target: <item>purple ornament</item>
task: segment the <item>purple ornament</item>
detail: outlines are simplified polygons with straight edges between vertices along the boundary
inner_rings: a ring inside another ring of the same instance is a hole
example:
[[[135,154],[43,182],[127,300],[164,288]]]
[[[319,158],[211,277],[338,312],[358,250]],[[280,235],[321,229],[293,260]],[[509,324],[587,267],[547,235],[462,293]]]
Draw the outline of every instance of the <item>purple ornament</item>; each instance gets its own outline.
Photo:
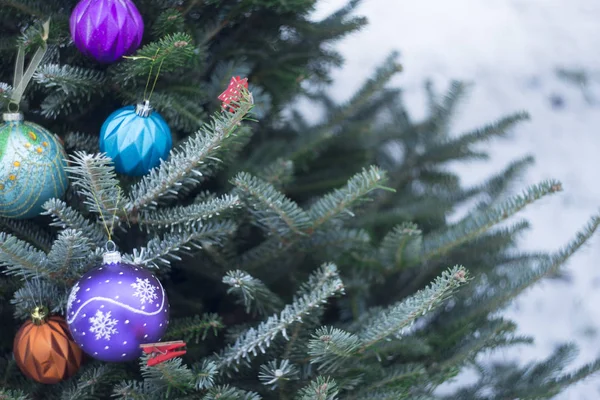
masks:
[[[81,0],[72,12],[70,19],[70,27],[71,35],[76,46],[83,54],[90,56],[103,63],[112,63],[125,55],[129,55],[136,51],[140,45],[144,31],[144,24],[141,16],[135,5],[129,0]]]
[[[120,262],[120,255],[116,252],[108,252],[105,256],[103,265],[83,275],[72,289],[68,298],[66,319],[74,340],[84,352],[97,359],[110,362],[121,362],[133,360],[141,356],[140,344],[159,342],[169,324],[169,303],[165,292],[159,280],[144,268]]]

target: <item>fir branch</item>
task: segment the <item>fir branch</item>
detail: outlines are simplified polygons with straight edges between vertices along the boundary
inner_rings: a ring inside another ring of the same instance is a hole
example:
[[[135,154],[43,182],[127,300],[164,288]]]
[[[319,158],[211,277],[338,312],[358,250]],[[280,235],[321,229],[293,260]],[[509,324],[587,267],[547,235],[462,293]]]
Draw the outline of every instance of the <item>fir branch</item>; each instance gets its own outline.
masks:
[[[473,157],[480,158],[480,153],[474,152],[469,146],[500,136],[504,136],[508,130],[518,123],[529,119],[528,113],[517,113],[512,115],[505,117],[494,123],[464,135],[446,141],[428,148],[426,153],[423,154],[416,163],[423,166],[434,165],[449,161],[463,160],[468,159]]]
[[[0,388],[0,399],[5,400],[32,400],[32,398],[21,390],[14,390],[2,388]]]
[[[499,296],[495,299],[494,303],[499,305],[517,296],[528,288],[551,275],[557,273],[562,265],[578,250],[594,235],[600,226],[600,216],[594,216],[582,230],[576,234],[576,237],[566,246],[561,250],[549,257],[545,258],[537,268],[526,270],[517,277],[510,287],[502,291]]]
[[[312,335],[308,345],[308,353],[311,358],[310,360],[311,364],[318,364],[318,371],[324,373],[330,373],[335,372],[346,359],[358,353],[362,345],[361,339],[357,336],[351,333],[332,327],[321,327]]]
[[[0,231],[0,267],[6,267],[5,274],[17,276],[25,279],[30,278],[35,278],[43,276],[48,277],[51,271],[48,267],[48,260],[45,253],[34,248],[30,244],[18,239],[12,235]]]
[[[294,164],[291,160],[287,160],[282,158],[279,158],[268,165],[257,174],[259,178],[272,185],[277,190],[281,190],[287,186],[293,179],[294,169]]]
[[[103,247],[107,240],[107,237],[104,231],[98,225],[91,222],[85,218],[77,211],[67,205],[64,201],[57,199],[50,199],[42,206],[46,211],[41,214],[45,215],[49,215],[54,219],[50,226],[56,226],[65,229],[71,229],[83,232],[83,235],[89,240],[91,247]]]
[[[530,204],[546,195],[555,193],[563,189],[559,181],[546,181],[536,185],[529,187],[527,191],[506,201],[501,205],[469,215],[463,220],[441,232],[436,232],[428,235],[424,238],[422,259],[427,260],[444,254],[465,242],[471,240],[500,222],[508,218]]]
[[[143,76],[147,76],[152,67],[161,65],[161,72],[163,73],[175,71],[187,65],[193,59],[195,50],[192,37],[186,33],[178,32],[173,34],[167,35],[156,42],[151,42],[140,49],[132,56],[124,57],[128,60],[120,64],[114,71],[114,80],[117,82],[125,82],[136,77]]]
[[[218,371],[215,363],[211,361],[205,360],[200,364],[195,364],[192,369],[195,378],[194,383],[196,390],[200,390],[209,389],[213,387],[215,383],[215,379]]]
[[[346,397],[347,400],[358,399],[378,399],[380,398],[393,400],[406,399],[413,399],[417,398],[412,392],[421,380],[428,377],[427,372],[423,365],[417,364],[403,364],[373,371],[367,371],[367,379],[360,389]],[[397,397],[388,397],[392,395]]]
[[[348,252],[356,253],[370,250],[371,237],[368,232],[362,229],[352,229],[335,226],[329,229],[324,229],[317,231],[311,235],[310,239],[306,245],[309,248],[316,250],[322,250],[327,255],[327,259],[334,259]]]
[[[66,65],[52,64],[46,64],[39,67],[33,76],[34,81],[46,88],[61,92],[68,96],[89,99],[92,94],[95,96],[100,95],[106,90],[106,77],[104,72]]]
[[[114,169],[111,159],[103,154],[90,155],[83,152],[77,151],[71,157],[71,164],[67,169],[73,182],[73,185],[85,199],[84,203],[90,212],[99,214],[104,224],[110,229],[116,221],[114,221],[113,215],[120,214],[125,202]]]
[[[260,400],[263,398],[255,392],[249,392],[227,385],[222,385],[211,388],[208,392],[201,400]]]
[[[334,264],[325,264],[310,277],[312,282],[321,282],[321,285],[312,287],[310,293],[299,295],[292,304],[287,305],[280,313],[272,316],[255,328],[251,328],[238,337],[234,344],[229,346],[219,355],[217,364],[220,370],[238,363],[244,359],[249,361],[252,355],[257,356],[257,350],[264,353],[276,337],[280,334],[287,339],[287,330],[294,322],[301,322],[303,317],[312,312],[326,302],[328,298],[344,292],[344,287]]]
[[[145,210],[139,214],[138,223],[142,226],[148,228],[169,228],[179,230],[183,227],[211,219],[212,218],[224,215],[233,210],[240,207],[240,201],[238,196],[230,195],[225,195],[219,198],[210,199],[204,202],[195,203],[188,206],[180,206],[169,208],[163,208],[156,210]]]
[[[126,209],[130,212],[148,207],[154,208],[160,200],[175,196],[186,186],[191,187],[196,186],[204,175],[201,169],[207,163],[215,161],[215,157],[221,150],[224,141],[235,134],[238,126],[252,107],[252,98],[250,93],[245,93],[245,97],[234,113],[222,113],[214,115],[210,124],[205,124],[199,131],[184,142],[180,150],[172,150],[168,161],[162,162],[160,166],[150,171],[148,175],[144,176],[141,181],[132,187],[130,194],[130,199]]]
[[[275,312],[281,309],[283,305],[283,301],[262,282],[243,271],[237,270],[228,272],[223,278],[223,283],[231,286],[227,291],[228,294],[234,294],[239,298],[238,303],[244,305],[247,314],[252,312],[262,316]]]
[[[147,381],[140,382],[136,381],[123,381],[114,386],[112,397],[119,399],[126,400],[160,400],[164,399],[164,393],[157,391],[153,384]]]
[[[365,197],[373,191],[377,189],[383,189],[383,185],[387,178],[385,172],[372,165],[367,171],[366,169],[352,177],[344,188],[336,190],[320,199],[309,209],[308,213],[313,221],[312,228],[315,229],[334,219],[340,218],[345,215],[353,217],[354,215],[350,208],[356,207],[361,202],[365,201]]]
[[[363,342],[358,352],[364,352],[374,345],[391,336],[402,337],[406,331],[416,320],[416,319],[442,304],[451,295],[467,280],[467,272],[462,266],[456,266],[446,271],[426,288],[417,292],[412,296],[388,308],[377,313],[364,323],[364,328],[357,334]]]
[[[386,235],[382,241],[379,251],[382,262],[385,268],[389,270],[397,270],[401,268],[406,268],[414,265],[419,261],[421,253],[422,237],[422,233],[415,224],[409,223],[404,223],[396,227]]]
[[[298,400],[337,400],[339,392],[335,381],[329,377],[318,376],[317,378],[301,390],[296,398]]]
[[[65,147],[66,152],[78,151],[77,150],[85,152],[89,154],[99,153],[99,144],[98,137],[93,135],[87,134],[80,132],[70,132],[64,137]]]
[[[273,360],[260,366],[258,377],[261,383],[272,390],[283,387],[287,381],[299,379],[299,370],[295,365],[291,364],[289,360],[284,359],[280,362],[277,360]]]
[[[52,283],[46,280],[42,280],[35,278],[26,281],[20,289],[15,292],[10,302],[14,307],[14,318],[22,320],[31,317],[32,310],[42,305],[48,307],[51,313],[59,313],[63,314],[66,307],[67,295],[65,292],[64,285],[61,285],[62,290]]]
[[[48,276],[53,280],[62,281],[77,280],[89,264],[91,248],[88,239],[84,237],[81,231],[70,229],[66,229],[60,233],[47,257],[48,262],[48,266],[51,271]]]
[[[304,234],[303,230],[307,228],[311,222],[309,217],[306,212],[299,207],[296,203],[288,199],[285,195],[278,191],[270,184],[245,172],[241,172],[231,181],[234,186],[250,200],[250,205],[255,211],[255,218],[258,223],[265,226],[270,233],[283,236],[291,232],[302,235]]]
[[[191,254],[193,248],[199,249],[208,244],[221,244],[223,238],[231,234],[236,230],[236,226],[234,222],[230,220],[215,222],[204,224],[197,223],[183,228],[178,232],[165,233],[162,238],[158,237],[151,239],[146,246],[138,250],[135,248],[132,255],[124,255],[123,259],[137,265],[142,265],[151,266],[157,268],[161,265],[170,267],[170,259],[180,261],[179,253],[187,254]]]
[[[452,81],[449,88],[441,101],[436,100],[431,83],[428,84],[429,88],[428,87],[431,114],[428,123],[432,125],[432,129],[434,132],[438,132],[438,135],[430,135],[431,140],[438,139],[440,134],[443,137],[447,135],[451,124],[451,119],[455,114],[458,106],[467,93],[468,85],[463,82],[457,81]]]
[[[193,385],[195,381],[194,373],[182,361],[179,357],[163,362],[151,367],[147,365],[149,355],[145,355],[140,358],[140,369],[145,381],[149,382],[155,390],[165,392],[168,396],[174,389],[180,393],[186,393]]]
[[[169,328],[165,335],[165,339],[181,339],[187,342],[193,341],[198,344],[201,340],[205,340],[211,330],[216,337],[218,330],[223,329],[224,327],[221,317],[217,314],[209,313],[198,316],[183,318],[174,320],[169,324]]]
[[[52,238],[50,234],[42,229],[36,224],[27,220],[19,220],[8,218],[0,217],[0,225],[3,230],[9,230],[18,238],[32,244],[32,245],[45,252],[49,251],[52,245]]]
[[[179,10],[170,8],[165,10],[157,17],[152,26],[152,33],[154,37],[161,37],[178,32],[184,31],[184,25],[185,21],[183,16]]]
[[[63,391],[62,398],[71,400],[92,398],[95,396],[101,395],[103,391],[99,391],[103,385],[106,385],[112,382],[117,375],[113,366],[107,365],[95,365],[84,367],[85,368],[76,379],[71,380],[72,386]],[[109,393],[103,393],[106,395]]]

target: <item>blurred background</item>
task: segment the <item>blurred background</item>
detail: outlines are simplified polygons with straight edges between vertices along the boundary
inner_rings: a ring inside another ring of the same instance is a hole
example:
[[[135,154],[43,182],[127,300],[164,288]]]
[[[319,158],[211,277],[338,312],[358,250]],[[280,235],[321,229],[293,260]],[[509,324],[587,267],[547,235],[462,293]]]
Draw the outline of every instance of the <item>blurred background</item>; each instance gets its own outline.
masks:
[[[370,19],[367,28],[337,44],[337,49],[346,57],[345,67],[332,73],[335,81],[329,92],[340,101],[349,97],[392,50],[400,51],[404,71],[393,83],[403,88],[405,102],[416,119],[425,114],[424,82],[429,78],[440,93],[454,79],[472,83],[471,92],[455,120],[454,131],[458,134],[492,121],[513,111],[526,110],[531,114],[531,121],[517,127],[509,139],[491,143],[491,161],[454,167],[467,185],[479,182],[495,171],[500,171],[511,160],[531,153],[537,162],[522,179],[522,188],[515,185],[514,192],[545,179],[554,178],[563,182],[564,192],[541,201],[516,217],[529,219],[532,227],[521,239],[521,249],[554,251],[567,243],[600,207],[600,1],[591,0],[363,0],[358,13]],[[558,344],[575,341],[581,349],[573,368],[600,356],[600,238],[596,237],[568,263],[564,276],[543,282],[520,297],[504,314],[519,324],[521,334],[534,336],[536,344],[493,353],[490,357],[518,360],[522,363],[547,357]],[[556,399],[600,399],[600,375],[571,388]],[[321,0],[313,17],[317,20],[345,4],[347,0]],[[468,373],[460,377],[463,383],[469,379]],[[301,104],[302,109],[309,110],[311,105]]]

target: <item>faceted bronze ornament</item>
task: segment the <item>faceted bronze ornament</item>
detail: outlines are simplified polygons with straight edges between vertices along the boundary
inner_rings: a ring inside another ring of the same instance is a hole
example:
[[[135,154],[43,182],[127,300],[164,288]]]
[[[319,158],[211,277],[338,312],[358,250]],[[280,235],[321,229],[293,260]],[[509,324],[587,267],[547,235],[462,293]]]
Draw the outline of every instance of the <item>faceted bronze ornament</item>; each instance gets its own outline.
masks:
[[[62,316],[47,316],[47,310],[37,307],[30,320],[24,323],[15,336],[13,350],[16,363],[24,375],[38,382],[46,384],[54,384],[70,377],[76,373],[81,365],[83,353],[73,340],[65,320]]]

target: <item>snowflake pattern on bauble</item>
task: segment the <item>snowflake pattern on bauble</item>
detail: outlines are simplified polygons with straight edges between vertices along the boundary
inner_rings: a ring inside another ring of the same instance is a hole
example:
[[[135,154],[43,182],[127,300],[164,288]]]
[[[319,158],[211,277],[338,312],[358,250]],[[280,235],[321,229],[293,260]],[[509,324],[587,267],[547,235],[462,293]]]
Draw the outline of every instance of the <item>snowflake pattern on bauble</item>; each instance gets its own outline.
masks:
[[[150,303],[154,300],[158,298],[157,294],[155,292],[157,288],[151,284],[148,278],[144,279],[136,278],[136,283],[132,283],[131,285],[135,290],[133,297],[139,297],[141,304],[145,304],[146,302]]]
[[[73,303],[76,299],[77,294],[79,291],[80,290],[79,283],[76,283],[74,287],[72,289],[69,295],[67,302],[67,309],[69,309],[71,308]]]
[[[94,317],[89,318],[89,321],[92,325],[89,330],[91,332],[96,334],[96,340],[103,338],[107,340],[111,340],[111,335],[118,333],[117,329],[115,327],[119,320],[111,318],[111,312],[109,311],[105,314],[98,309]]]

